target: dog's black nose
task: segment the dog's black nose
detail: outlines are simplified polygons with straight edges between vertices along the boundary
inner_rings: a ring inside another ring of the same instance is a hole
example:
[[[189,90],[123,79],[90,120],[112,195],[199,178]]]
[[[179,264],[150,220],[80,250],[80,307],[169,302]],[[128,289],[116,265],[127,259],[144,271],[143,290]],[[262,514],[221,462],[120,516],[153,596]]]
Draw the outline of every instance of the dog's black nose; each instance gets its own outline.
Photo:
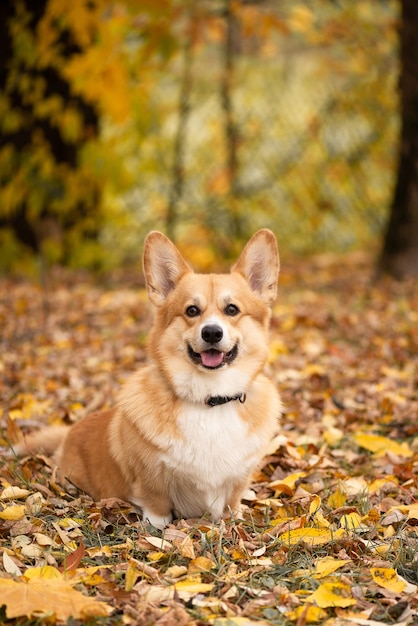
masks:
[[[208,325],[203,327],[201,333],[202,339],[206,342],[212,344],[218,343],[222,339],[223,335],[223,331],[220,326],[213,324],[215,325]]]

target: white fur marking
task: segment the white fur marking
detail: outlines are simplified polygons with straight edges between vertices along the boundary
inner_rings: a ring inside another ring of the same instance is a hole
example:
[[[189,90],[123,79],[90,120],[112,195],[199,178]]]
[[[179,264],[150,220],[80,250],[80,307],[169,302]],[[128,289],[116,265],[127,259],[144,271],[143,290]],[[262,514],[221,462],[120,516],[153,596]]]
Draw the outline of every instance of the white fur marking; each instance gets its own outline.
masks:
[[[176,510],[188,518],[208,511],[214,519],[220,519],[230,498],[234,486],[244,481],[255,465],[259,456],[261,441],[257,434],[249,438],[247,426],[240,417],[236,407],[232,404],[212,408],[189,406],[180,412],[178,420],[182,438],[174,442],[171,447],[163,456],[163,460],[173,473],[171,496]]]
[[[130,502],[142,510],[142,517],[143,521],[147,521],[152,524],[156,528],[162,530],[171,522],[173,518],[171,513],[169,516],[162,516],[156,515],[142,505],[141,500],[136,498],[130,498]]]

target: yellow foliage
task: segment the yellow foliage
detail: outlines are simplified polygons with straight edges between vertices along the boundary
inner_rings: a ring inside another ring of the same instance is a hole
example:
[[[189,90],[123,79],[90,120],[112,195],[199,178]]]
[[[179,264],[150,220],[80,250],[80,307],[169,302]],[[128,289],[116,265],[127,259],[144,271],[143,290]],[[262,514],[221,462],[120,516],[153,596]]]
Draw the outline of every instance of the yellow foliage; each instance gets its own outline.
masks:
[[[354,439],[358,445],[374,453],[378,456],[382,456],[388,452],[389,452],[402,457],[409,458],[413,456],[413,452],[405,441],[400,443],[386,437],[372,434],[367,434],[358,432],[354,435]]]

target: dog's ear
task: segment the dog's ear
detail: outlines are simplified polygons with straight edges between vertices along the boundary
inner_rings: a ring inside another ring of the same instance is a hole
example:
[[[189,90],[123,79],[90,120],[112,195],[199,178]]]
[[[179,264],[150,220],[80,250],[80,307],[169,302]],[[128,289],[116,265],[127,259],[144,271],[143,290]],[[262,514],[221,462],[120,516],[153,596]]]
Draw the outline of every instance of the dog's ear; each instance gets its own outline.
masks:
[[[246,245],[237,262],[230,270],[240,273],[248,282],[253,290],[257,292],[266,303],[271,304],[276,297],[277,293],[277,283],[280,264],[276,238],[272,231],[265,229],[261,229],[255,234]]]
[[[157,231],[152,231],[147,236],[144,244],[143,267],[149,299],[157,306],[161,306],[165,301],[168,295],[175,287],[182,276],[187,272],[192,271],[175,246],[165,235]]]

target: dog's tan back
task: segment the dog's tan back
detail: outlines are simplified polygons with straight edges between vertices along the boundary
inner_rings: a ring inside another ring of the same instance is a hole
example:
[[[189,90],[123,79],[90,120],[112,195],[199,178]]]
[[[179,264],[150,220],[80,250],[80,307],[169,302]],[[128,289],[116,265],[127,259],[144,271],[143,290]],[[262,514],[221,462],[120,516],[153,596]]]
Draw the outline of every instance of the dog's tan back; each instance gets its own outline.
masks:
[[[97,499],[117,497],[131,502],[142,509],[143,517],[158,527],[164,527],[174,516],[193,517],[209,514],[214,520],[239,511],[240,499],[277,426],[281,406],[277,389],[262,372],[269,352],[267,340],[271,304],[275,298],[279,264],[276,240],[269,230],[260,230],[249,242],[229,274],[194,274],[174,245],[160,232],[151,232],[145,241],[144,270],[149,298],[156,308],[155,320],[148,340],[148,364],[133,375],[121,391],[114,411],[95,414],[84,419],[70,429],[56,455],[62,476]],[[20,448],[20,452],[39,443],[39,436]]]

